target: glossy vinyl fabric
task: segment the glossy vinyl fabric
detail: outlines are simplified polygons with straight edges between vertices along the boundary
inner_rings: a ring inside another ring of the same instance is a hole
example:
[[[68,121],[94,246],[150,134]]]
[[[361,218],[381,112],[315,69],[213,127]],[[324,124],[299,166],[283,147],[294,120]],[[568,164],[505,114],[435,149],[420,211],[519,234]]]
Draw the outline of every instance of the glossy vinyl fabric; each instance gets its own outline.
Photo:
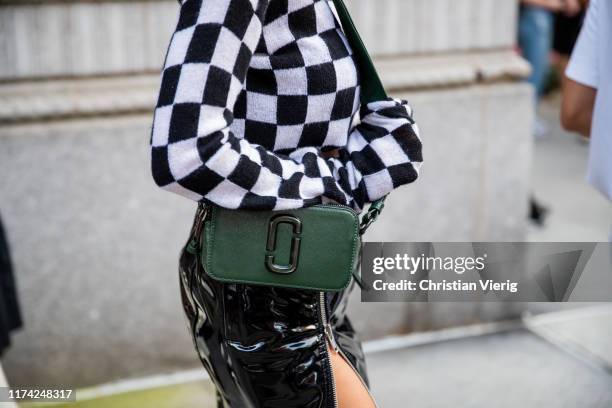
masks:
[[[194,246],[187,245],[181,254],[179,270],[182,301],[188,324],[199,357],[218,390],[218,407],[225,408],[331,408],[335,406],[332,381],[321,311],[320,292],[248,285],[226,284],[214,281],[203,270]],[[347,300],[352,284],[346,291],[325,293],[325,312],[339,347],[367,384],[364,357],[360,343],[346,314]]]

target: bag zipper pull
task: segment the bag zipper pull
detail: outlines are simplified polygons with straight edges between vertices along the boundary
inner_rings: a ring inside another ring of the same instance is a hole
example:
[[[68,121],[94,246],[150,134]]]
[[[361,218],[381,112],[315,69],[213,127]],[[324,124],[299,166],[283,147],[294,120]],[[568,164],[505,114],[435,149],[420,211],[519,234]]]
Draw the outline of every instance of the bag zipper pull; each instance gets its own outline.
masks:
[[[324,331],[329,343],[333,350],[337,353],[339,352],[339,347],[335,339],[333,334],[332,327],[329,323],[326,323],[325,326]]]

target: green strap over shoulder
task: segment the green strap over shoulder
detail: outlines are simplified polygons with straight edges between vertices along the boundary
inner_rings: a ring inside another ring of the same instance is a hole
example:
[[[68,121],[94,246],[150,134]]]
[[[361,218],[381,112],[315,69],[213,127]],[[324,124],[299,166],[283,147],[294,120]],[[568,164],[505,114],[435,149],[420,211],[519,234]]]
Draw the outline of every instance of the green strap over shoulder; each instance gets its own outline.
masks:
[[[371,102],[387,99],[387,95],[385,90],[370,56],[359,34],[347,8],[343,0],[333,0],[341,24],[345,35],[351,46],[360,76],[361,102],[364,105]]]
[[[367,105],[368,103],[387,99],[388,97],[383,85],[367,49],[361,38],[346,6],[343,0],[333,0],[334,5],[344,32],[352,49],[360,77],[360,100],[362,105]],[[359,233],[363,234],[367,229],[376,219],[383,209],[386,195],[371,204],[367,212],[363,217]]]

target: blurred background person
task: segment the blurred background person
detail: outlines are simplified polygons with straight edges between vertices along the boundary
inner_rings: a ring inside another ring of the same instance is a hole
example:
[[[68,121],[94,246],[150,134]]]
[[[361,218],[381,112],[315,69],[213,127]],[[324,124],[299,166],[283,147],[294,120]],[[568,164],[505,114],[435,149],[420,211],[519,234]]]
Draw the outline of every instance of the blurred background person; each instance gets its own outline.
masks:
[[[587,180],[608,198],[612,200],[612,115],[612,45],[612,3],[607,0],[591,0],[584,24],[568,65],[564,82],[561,115],[561,121],[564,128],[591,138]]]
[[[553,55],[553,65],[562,73],[564,72],[568,63],[582,26],[586,11],[586,1],[572,2],[573,5],[568,10],[564,10],[555,14],[554,22]]]
[[[535,94],[535,110],[534,135],[539,138],[547,133],[547,127],[538,115],[538,108],[539,102],[544,92],[550,67],[550,54],[553,42],[554,24],[554,12],[560,12],[572,17],[580,12],[581,6],[579,0],[521,0],[518,29],[518,44],[525,59],[530,63],[532,70],[527,80],[533,86]],[[540,203],[533,195],[530,200],[530,219],[537,225],[543,225],[549,209]]]
[[[578,38],[585,17],[588,0],[585,0],[580,3],[581,10],[577,13],[557,12],[555,16],[553,48],[551,58],[553,67],[553,71],[549,83],[549,89],[554,87],[556,89],[562,87],[564,74],[572,52]],[[576,140],[581,143],[588,143],[588,138],[576,133]]]
[[[534,88],[536,99],[536,107],[545,90],[547,78],[550,67],[550,53],[552,48],[555,25],[555,13],[560,13],[568,17],[573,17],[579,14],[581,7],[580,0],[522,0],[520,8],[518,34],[518,41],[523,57],[530,63],[532,71],[527,80]],[[534,131],[537,137],[543,135],[546,129],[543,123],[537,119]]]

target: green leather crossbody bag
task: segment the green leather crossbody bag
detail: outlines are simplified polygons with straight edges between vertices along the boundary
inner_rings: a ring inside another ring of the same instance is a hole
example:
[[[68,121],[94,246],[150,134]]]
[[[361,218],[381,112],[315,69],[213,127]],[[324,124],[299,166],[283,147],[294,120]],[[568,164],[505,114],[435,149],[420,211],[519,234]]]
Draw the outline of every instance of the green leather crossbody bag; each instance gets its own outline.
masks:
[[[193,245],[200,248],[201,262],[206,273],[213,279],[228,283],[253,284],[323,291],[338,291],[346,288],[358,267],[361,245],[361,236],[382,210],[385,197],[370,205],[362,220],[352,208],[341,205],[323,204],[301,209],[281,211],[264,211],[230,210],[207,204],[200,204],[194,234],[197,240]],[[367,51],[342,0],[334,0],[336,10],[346,36],[352,48],[361,80],[361,104],[388,98]]]

